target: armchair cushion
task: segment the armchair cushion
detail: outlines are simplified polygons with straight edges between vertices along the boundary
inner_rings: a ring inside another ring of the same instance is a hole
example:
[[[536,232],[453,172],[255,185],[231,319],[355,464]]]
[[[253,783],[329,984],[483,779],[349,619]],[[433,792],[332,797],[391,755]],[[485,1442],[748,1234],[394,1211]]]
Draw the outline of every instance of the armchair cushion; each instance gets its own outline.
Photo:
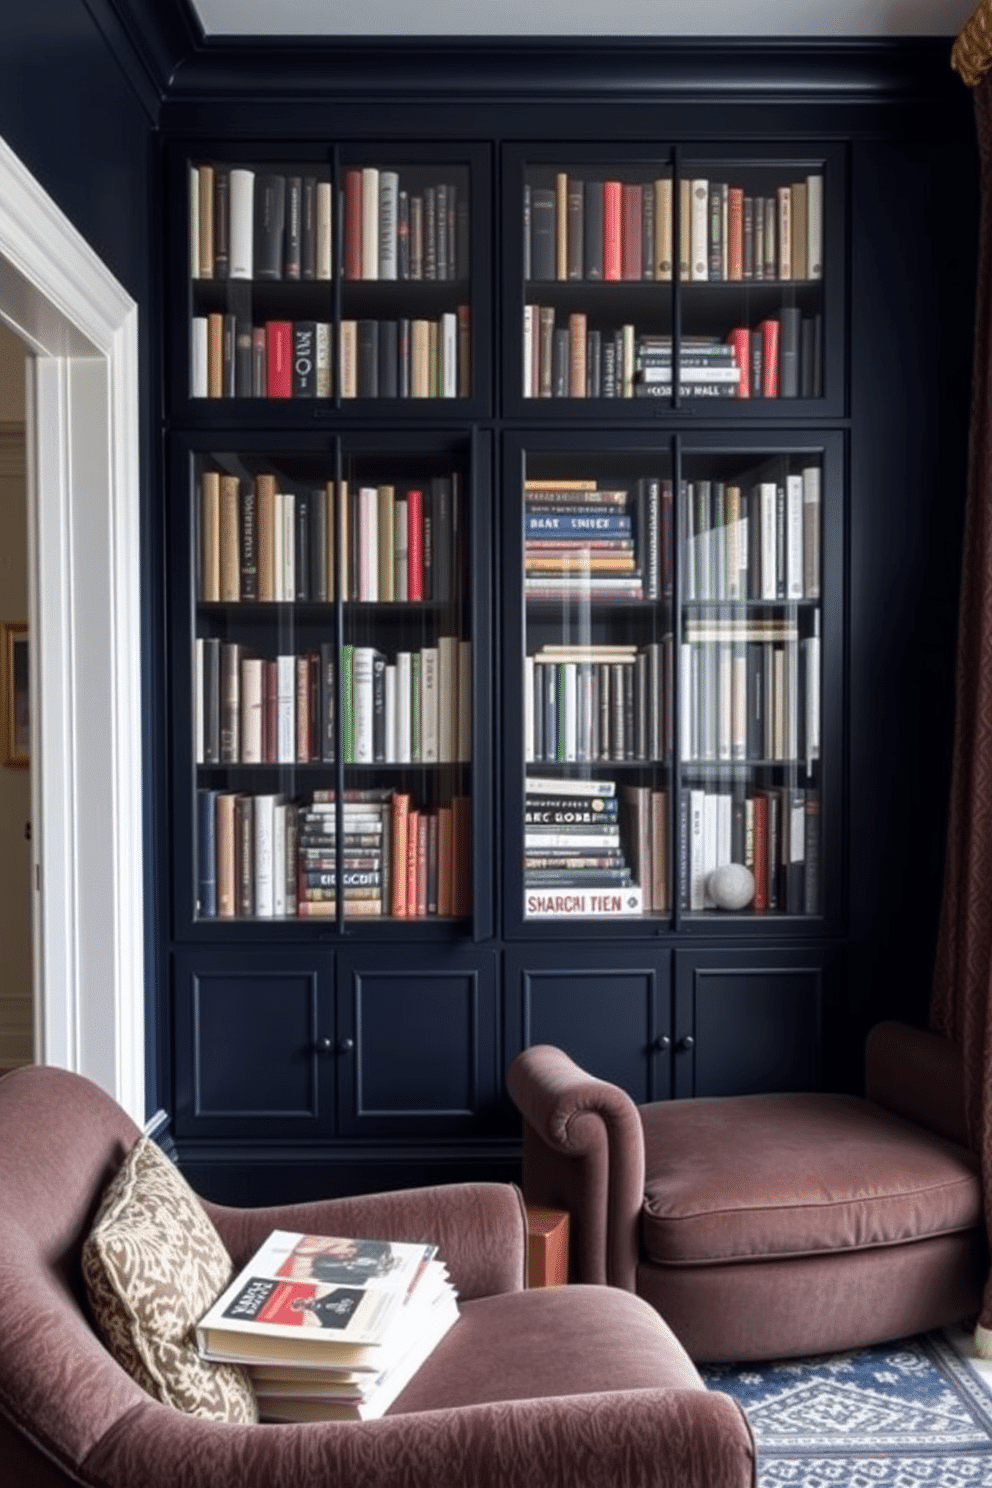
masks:
[[[237,1423],[258,1421],[257,1405],[248,1375],[238,1366],[208,1362],[198,1355],[193,1335],[194,1324],[232,1278],[233,1265],[218,1233],[180,1173],[151,1140],[142,1138],[135,1144],[105,1192],[94,1223],[82,1248],[82,1271],[90,1306],[100,1335],[119,1364],[154,1398],[197,1416]]]
[[[981,1195],[977,1161],[969,1151],[870,1102],[845,1095],[777,1094],[661,1103],[641,1107],[647,1164],[641,1238],[649,1261],[674,1266],[802,1256],[868,1249],[971,1229],[981,1222]]]

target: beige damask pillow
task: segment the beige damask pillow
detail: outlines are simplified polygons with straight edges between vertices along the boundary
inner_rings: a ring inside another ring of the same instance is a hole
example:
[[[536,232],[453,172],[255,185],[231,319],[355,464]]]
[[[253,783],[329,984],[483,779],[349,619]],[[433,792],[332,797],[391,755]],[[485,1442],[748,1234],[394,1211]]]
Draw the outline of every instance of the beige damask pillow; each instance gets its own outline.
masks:
[[[140,1138],[107,1189],[82,1254],[82,1269],[88,1298],[101,1338],[120,1365],[155,1398],[196,1416],[242,1423],[258,1421],[257,1403],[247,1374],[238,1366],[205,1361],[196,1350],[194,1330],[197,1321],[227,1285],[233,1273],[232,1262],[212,1222],[176,1167],[149,1138]]]

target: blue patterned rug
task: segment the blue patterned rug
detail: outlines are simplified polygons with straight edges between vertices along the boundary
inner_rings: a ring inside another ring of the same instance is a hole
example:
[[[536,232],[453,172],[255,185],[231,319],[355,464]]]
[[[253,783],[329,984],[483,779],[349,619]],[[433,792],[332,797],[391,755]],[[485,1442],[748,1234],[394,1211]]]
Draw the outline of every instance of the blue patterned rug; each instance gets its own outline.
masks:
[[[935,1333],[892,1344],[780,1363],[704,1367],[701,1372],[708,1387],[733,1395],[748,1412],[759,1448],[759,1488],[943,1488],[992,1488],[992,1395],[941,1333]]]

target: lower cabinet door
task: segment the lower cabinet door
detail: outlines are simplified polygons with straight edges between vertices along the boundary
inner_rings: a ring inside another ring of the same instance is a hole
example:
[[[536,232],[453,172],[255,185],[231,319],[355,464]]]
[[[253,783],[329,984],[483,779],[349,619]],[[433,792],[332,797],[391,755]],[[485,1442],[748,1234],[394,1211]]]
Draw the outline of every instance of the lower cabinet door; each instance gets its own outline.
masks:
[[[338,1046],[345,1051],[338,1062],[338,1134],[426,1138],[481,1134],[495,1126],[497,1102],[495,953],[489,949],[433,946],[426,950],[365,947],[338,952]]]
[[[817,1089],[820,1082],[824,982],[828,963],[825,955],[806,949],[721,949],[717,951],[676,952],[675,1011],[673,1041],[673,1092],[677,1097],[714,1096]]]
[[[587,1072],[623,1087],[638,1103],[670,1097],[671,998],[671,953],[646,946],[602,949],[582,946],[563,949],[540,947],[516,948],[506,953],[506,1045],[508,1062],[523,1048],[543,1043],[559,1046]]]
[[[334,1135],[336,1067],[341,1057],[335,1036],[333,957],[286,948],[177,951],[174,958],[175,1128],[177,1137],[301,1139]]]

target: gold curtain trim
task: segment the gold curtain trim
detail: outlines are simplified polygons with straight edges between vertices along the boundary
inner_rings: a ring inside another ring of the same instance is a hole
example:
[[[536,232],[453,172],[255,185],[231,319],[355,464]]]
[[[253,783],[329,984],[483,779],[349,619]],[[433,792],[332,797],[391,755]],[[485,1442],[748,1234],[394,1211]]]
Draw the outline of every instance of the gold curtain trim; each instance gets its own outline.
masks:
[[[976,87],[992,65],[992,0],[981,0],[974,12],[957,37],[951,53],[951,64],[958,72],[969,87]]]

